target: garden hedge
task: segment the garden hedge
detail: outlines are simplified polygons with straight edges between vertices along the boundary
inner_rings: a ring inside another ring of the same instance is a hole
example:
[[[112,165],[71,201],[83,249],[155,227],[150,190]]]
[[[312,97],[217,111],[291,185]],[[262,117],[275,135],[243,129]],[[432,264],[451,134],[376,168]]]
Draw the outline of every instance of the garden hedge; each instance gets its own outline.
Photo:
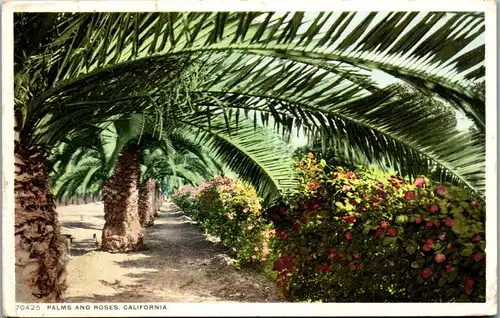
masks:
[[[254,189],[249,185],[237,179],[218,178],[195,188],[185,188],[173,195],[174,201],[189,215],[198,220],[209,233],[220,237],[222,242],[235,250],[239,263],[258,264],[261,268],[274,270],[278,286],[290,301],[349,302],[485,302],[485,278],[484,203],[464,189],[445,184],[437,184],[424,177],[417,178],[412,182],[400,176],[369,169],[350,170],[340,167],[328,167],[324,160],[317,162],[311,152],[307,157],[297,163],[296,171],[300,186],[284,194],[283,198],[264,213]]]

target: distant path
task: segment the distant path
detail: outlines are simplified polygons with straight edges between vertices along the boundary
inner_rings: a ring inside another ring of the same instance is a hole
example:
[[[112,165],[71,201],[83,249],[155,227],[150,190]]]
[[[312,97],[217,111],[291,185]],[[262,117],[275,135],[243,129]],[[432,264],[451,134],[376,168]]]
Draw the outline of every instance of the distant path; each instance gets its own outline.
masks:
[[[144,250],[128,254],[113,254],[99,251],[92,239],[94,232],[100,240],[103,223],[103,205],[95,203],[73,206],[63,206],[58,208],[59,218],[63,228],[63,233],[68,233],[74,236],[71,259],[68,265],[68,289],[66,295],[66,302],[212,302],[217,301],[250,302],[282,302],[276,291],[275,284],[261,273],[251,270],[239,270],[228,264],[223,248],[207,240],[199,228],[188,219],[173,203],[167,202],[162,208],[152,227],[147,228],[144,240]]]

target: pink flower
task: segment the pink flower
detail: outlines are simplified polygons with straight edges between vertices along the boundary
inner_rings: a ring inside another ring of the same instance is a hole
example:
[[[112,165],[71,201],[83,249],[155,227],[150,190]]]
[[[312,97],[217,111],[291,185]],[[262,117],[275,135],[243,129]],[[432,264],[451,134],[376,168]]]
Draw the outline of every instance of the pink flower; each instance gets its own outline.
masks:
[[[439,206],[436,204],[431,204],[433,205],[429,205],[428,208],[429,213],[437,213],[439,210]]]
[[[455,269],[454,268],[451,264],[448,264],[444,267],[446,268],[446,272],[451,272]]]
[[[243,213],[248,213],[249,209],[248,211],[248,208],[244,208],[246,209],[243,209]]]
[[[428,268],[424,268],[421,272],[420,274],[422,278],[427,279],[430,277],[431,277],[432,273],[430,269]]]
[[[441,233],[442,234],[439,234],[437,238],[442,241],[444,241],[446,238],[445,234]]]
[[[385,221],[381,221],[380,225],[382,229],[387,229],[389,226],[389,222]]]
[[[429,252],[431,249],[431,245],[425,244],[427,245],[424,245],[423,249],[425,252]]]
[[[423,187],[425,184],[425,179],[423,178],[417,178],[415,181],[415,186],[419,187]]]
[[[352,240],[353,236],[351,232],[346,232],[344,235],[344,237],[348,240]]]
[[[448,188],[446,186],[442,185],[438,185],[435,190],[435,194],[438,196],[443,197],[447,195],[448,193]]]
[[[435,255],[434,259],[436,263],[442,263],[446,258],[446,256],[444,254],[440,253],[439,253]]]
[[[404,196],[404,199],[410,201],[411,201],[415,199],[415,192],[413,191],[407,191]]]
[[[258,252],[259,250],[258,246],[257,248],[256,246],[254,249],[255,252]]]
[[[476,252],[473,257],[476,262],[478,262],[484,259],[484,254],[480,252]]]
[[[445,225],[449,227],[451,227],[455,224],[454,220],[450,219],[451,218],[446,218],[445,221]]]
[[[308,158],[313,159],[314,157],[313,153],[309,152],[307,155]]]
[[[474,281],[473,279],[469,277],[465,277],[463,281],[466,288],[471,289],[473,289],[474,285]]]
[[[358,253],[356,253],[352,255],[352,258],[356,260],[360,258],[360,257]]]
[[[422,223],[421,222],[421,218],[419,217],[418,217],[415,219],[415,223],[418,224]]]
[[[249,231],[253,229],[253,226],[249,225],[247,228]]]
[[[431,245],[434,243],[432,239],[427,239],[426,242],[426,244]]]
[[[251,256],[252,260],[256,260],[257,256],[256,255],[252,255],[252,258]]]
[[[433,225],[437,228],[439,228],[441,225],[440,221],[437,220],[433,222]]]
[[[343,219],[347,224],[352,224],[356,222],[356,217],[354,216],[344,216]]]
[[[349,185],[343,185],[342,190],[344,192],[349,192],[351,188],[351,186]]]
[[[426,222],[426,227],[430,228],[434,225],[433,224],[432,222]]]

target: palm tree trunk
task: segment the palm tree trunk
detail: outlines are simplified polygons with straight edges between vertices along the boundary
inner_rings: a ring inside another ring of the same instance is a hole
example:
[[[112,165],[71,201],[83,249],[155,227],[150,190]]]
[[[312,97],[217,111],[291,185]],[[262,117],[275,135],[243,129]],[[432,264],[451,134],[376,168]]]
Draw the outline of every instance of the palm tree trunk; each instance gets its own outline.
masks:
[[[105,219],[105,223],[102,234],[102,238],[101,249],[113,253],[135,251],[139,249],[142,243],[143,230],[139,221],[138,206],[138,184],[140,171],[139,166],[138,153],[131,149],[122,151],[120,155],[113,175],[105,184],[102,191],[103,196]]]
[[[159,190],[159,186],[157,185],[155,185],[154,198],[154,214],[153,212],[154,217],[157,217],[158,215],[159,210],[161,206],[159,202],[159,194],[158,196]]]
[[[155,197],[155,181],[152,179],[148,179],[141,187],[139,193],[139,214],[140,222],[143,227],[148,227],[154,225]]]
[[[15,259],[16,302],[59,302],[66,287],[66,264],[68,259],[65,250],[65,242],[61,234],[53,197],[50,191],[45,165],[45,155],[40,151],[27,151],[20,144],[16,133],[15,150]]]

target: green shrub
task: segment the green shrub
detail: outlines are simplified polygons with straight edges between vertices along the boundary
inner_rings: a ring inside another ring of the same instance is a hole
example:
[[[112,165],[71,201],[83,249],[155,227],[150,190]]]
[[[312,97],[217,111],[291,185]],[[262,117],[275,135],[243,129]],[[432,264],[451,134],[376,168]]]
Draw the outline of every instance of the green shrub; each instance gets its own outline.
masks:
[[[270,242],[274,232],[272,224],[265,219],[261,217],[262,209],[261,205],[262,199],[258,197],[254,188],[238,179],[225,178],[219,177],[197,188],[184,188],[173,195],[174,202],[189,215],[195,218],[209,234],[219,237],[222,243],[232,249],[235,253],[239,265],[249,264],[272,263],[273,258],[269,258],[272,248]]]
[[[274,265],[279,285],[289,300],[335,302],[387,302],[391,301],[412,302],[485,302],[484,205],[479,199],[472,198],[465,190],[448,185],[436,185],[426,178],[418,178],[412,183],[399,176],[369,170],[351,171],[338,167],[325,172],[326,161],[317,162],[311,153],[296,166],[301,186],[287,194],[281,204],[270,211],[269,215],[277,226],[277,248],[280,254]]]

